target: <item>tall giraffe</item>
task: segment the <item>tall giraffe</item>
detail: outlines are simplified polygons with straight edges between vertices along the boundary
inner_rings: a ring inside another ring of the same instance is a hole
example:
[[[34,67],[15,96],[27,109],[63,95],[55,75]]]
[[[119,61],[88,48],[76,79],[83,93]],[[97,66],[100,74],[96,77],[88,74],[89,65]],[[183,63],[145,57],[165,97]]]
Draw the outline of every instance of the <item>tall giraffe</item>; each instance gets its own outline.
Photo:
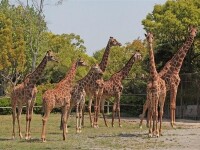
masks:
[[[17,119],[18,123],[19,133],[20,138],[23,138],[21,131],[20,118],[21,118],[22,106],[25,105],[26,105],[26,130],[25,139],[29,139],[31,138],[30,131],[30,125],[32,117],[33,111],[33,107],[34,105],[37,92],[36,84],[43,72],[46,66],[48,61],[56,61],[57,63],[57,60],[55,59],[51,50],[49,50],[41,62],[35,70],[36,71],[34,71],[26,76],[23,82],[15,87],[11,93],[11,99],[12,111],[13,127],[13,131],[12,135],[14,139],[15,137],[15,126],[16,112],[16,108],[18,104]]]
[[[115,112],[117,112],[118,117],[119,121],[119,125],[121,128],[120,115],[120,100],[123,88],[122,81],[126,77],[128,76],[129,72],[131,69],[133,64],[137,61],[142,59],[142,57],[138,50],[131,56],[131,57],[124,67],[119,71],[112,75],[109,80],[103,81],[102,82],[98,81],[100,85],[101,86],[102,86],[101,90],[99,94],[100,101],[101,105],[101,110],[104,120],[106,126],[108,126],[105,117],[104,112],[104,108],[105,100],[111,97],[114,97],[115,99],[113,106],[112,117],[112,126],[114,126],[114,122]]]
[[[98,115],[97,117],[99,110],[98,111],[99,107],[99,103],[98,99],[99,100],[97,96],[98,96],[99,89],[100,88],[96,81],[100,79],[102,79],[102,75],[101,77],[94,77],[92,78],[93,82],[89,82],[91,83],[85,88],[86,95],[88,95],[89,99],[88,108],[90,120],[91,126],[96,127],[98,127],[97,121]],[[114,46],[121,46],[121,43],[120,43],[115,39],[112,37],[110,37],[110,38],[107,45],[101,61],[99,64],[100,69],[104,72],[107,66],[108,62],[108,57],[110,53],[110,48]],[[93,100],[94,98],[94,120],[92,123],[91,110],[92,98]],[[97,86],[98,88],[96,88]]]
[[[159,75],[156,69],[154,57],[153,46],[153,34],[149,32],[146,34],[145,34],[148,44],[149,49],[150,65],[150,78],[147,85],[147,99],[149,99],[149,116],[150,122],[149,133],[149,137],[152,137],[154,133],[152,131],[152,116],[153,118],[153,130],[155,130],[156,137],[158,137],[161,133],[161,128],[163,112],[164,105],[166,94],[166,87],[165,82]],[[157,119],[158,121],[158,119],[158,102],[160,106],[160,127],[158,131]]]
[[[97,97],[99,89],[99,86],[96,81],[102,78],[103,73],[97,73],[95,74],[91,71],[90,70],[86,76],[88,77],[82,79],[81,82],[86,82],[84,86],[84,90],[78,90],[81,91],[79,96],[78,96],[74,96],[78,98],[83,97],[84,93],[89,97],[89,104],[91,104],[93,99],[94,99],[94,106],[96,111],[98,106]],[[110,48],[114,46],[121,46],[121,42],[120,44],[115,38],[111,37],[110,37],[108,42],[104,53],[101,61],[98,66],[102,72],[104,72],[107,66],[108,61],[108,57],[110,53]],[[91,114],[91,105],[89,105],[88,109],[89,113],[91,126],[96,127],[98,126],[95,124],[93,124]],[[76,103],[76,101],[80,101],[75,98],[71,100],[74,100]],[[94,122],[96,122],[96,117],[94,117]],[[79,87],[75,87],[76,90]],[[79,86],[79,85],[80,84],[76,85]],[[81,117],[83,118],[82,115]],[[61,123],[62,125],[62,120]],[[81,84],[80,86],[82,86]],[[77,95],[77,93],[75,94]],[[95,114],[94,116],[96,116]],[[61,125],[60,126],[61,128]]]
[[[180,84],[180,80],[179,73],[181,68],[185,57],[194,40],[195,35],[196,37],[197,32],[197,28],[190,26],[189,30],[188,28],[189,34],[189,35],[186,40],[183,44],[182,46],[171,59],[167,62],[163,68],[159,73],[159,76],[164,80],[165,80],[167,91],[170,91],[170,108],[171,126],[174,127],[175,121],[175,116],[176,102],[176,98],[179,82]],[[149,105],[147,104],[149,103],[148,99],[147,99],[143,107],[143,112],[140,116],[141,118],[140,125],[141,127],[142,123],[145,113],[148,108]],[[147,126],[148,124],[148,116],[147,118]]]
[[[43,102],[43,106],[44,114],[42,121],[43,122],[41,139],[44,143],[46,140],[45,132],[46,130],[46,123],[52,109],[56,107],[56,108],[61,107],[62,111],[62,123],[63,129],[63,140],[67,139],[66,138],[66,121],[67,115],[69,112],[71,96],[71,92],[73,85],[72,85],[76,72],[78,66],[86,66],[86,64],[80,59],[79,59],[73,63],[71,68],[70,69],[67,73],[64,79],[63,79],[56,85],[54,89],[48,90],[44,93],[42,98]]]

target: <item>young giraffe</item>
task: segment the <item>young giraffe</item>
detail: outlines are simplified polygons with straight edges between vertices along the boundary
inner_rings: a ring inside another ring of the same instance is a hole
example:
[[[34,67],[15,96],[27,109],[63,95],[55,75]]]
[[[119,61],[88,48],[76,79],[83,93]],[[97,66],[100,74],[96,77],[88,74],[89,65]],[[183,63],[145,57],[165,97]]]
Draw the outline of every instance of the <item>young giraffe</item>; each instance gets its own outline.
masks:
[[[150,65],[150,78],[147,85],[147,100],[148,98],[150,103],[149,106],[149,119],[150,123],[149,132],[149,137],[152,137],[154,133],[154,129],[158,138],[161,133],[162,118],[164,105],[166,94],[166,87],[165,82],[164,80],[160,78],[156,69],[154,57],[153,46],[153,34],[149,32],[146,34],[145,34],[148,44],[149,49]],[[158,104],[159,102],[160,110],[160,126],[158,131],[158,128],[157,122],[158,116]],[[152,131],[152,116],[153,118],[153,133]]]
[[[171,126],[174,127],[175,119],[176,100],[177,91],[179,83],[180,83],[180,79],[179,75],[180,69],[182,65],[184,59],[186,55],[194,40],[195,35],[196,37],[197,30],[196,28],[191,26],[188,31],[189,31],[189,35],[187,39],[184,43],[182,47],[178,50],[174,56],[168,61],[160,72],[159,75],[165,82],[167,89],[167,91],[170,91],[170,110],[171,122]],[[147,111],[149,104],[148,105],[149,101],[148,98],[143,106],[143,112],[140,116],[141,120],[140,123],[140,127],[142,127],[142,122],[146,111]],[[147,127],[148,125],[148,116],[147,118]]]
[[[18,123],[19,133],[20,138],[23,138],[21,131],[20,118],[21,118],[22,106],[26,104],[26,130],[25,139],[29,139],[31,138],[30,131],[30,125],[32,117],[33,112],[33,108],[35,101],[35,99],[37,92],[36,84],[43,72],[43,71],[45,68],[48,61],[57,61],[54,57],[52,51],[48,50],[46,54],[42,61],[39,65],[35,70],[35,71],[27,75],[22,83],[16,86],[11,93],[11,103],[12,109],[13,127],[13,131],[12,135],[14,139],[15,137],[15,126],[16,112],[16,108],[18,104],[17,119]]]
[[[67,139],[66,138],[66,118],[70,107],[71,93],[73,80],[75,76],[76,72],[78,66],[86,66],[84,62],[80,59],[79,59],[73,63],[71,68],[70,69],[67,73],[64,79],[59,82],[54,89],[48,90],[44,93],[42,98],[43,102],[42,104],[43,104],[44,115],[42,121],[43,122],[41,138],[44,143],[46,140],[45,132],[46,130],[46,123],[52,109],[56,107],[61,107],[62,111],[62,116],[63,136],[63,140]]]
[[[89,102],[88,109],[89,113],[90,121],[92,127],[96,127],[98,126],[95,122],[97,122],[96,119],[98,117],[94,117],[94,121],[94,124],[93,125],[91,114],[91,105],[93,98],[94,100],[94,106],[95,110],[99,109],[97,108],[98,106],[97,97],[99,89],[99,86],[96,81],[102,78],[102,74],[94,74],[93,72],[89,71],[88,75],[87,73],[87,78],[84,78],[80,81],[85,82],[87,82],[85,86],[84,85],[84,90],[79,90],[83,93],[79,93],[80,95],[74,97],[83,97],[85,91],[86,94],[89,98]],[[102,72],[104,72],[106,68],[108,61],[108,57],[110,53],[110,48],[114,46],[121,46],[121,42],[120,44],[117,40],[112,37],[110,37],[108,42],[104,53],[101,61],[98,65]],[[71,99],[75,101],[79,101],[81,100],[73,99]],[[85,117],[83,116],[82,118],[82,120]],[[82,125],[83,124],[83,120],[82,121]],[[85,115],[84,114],[84,113],[81,114]],[[97,114],[93,115],[96,116],[96,115]],[[75,88],[77,88],[76,86]],[[62,125],[62,122],[61,123]],[[60,126],[61,128],[61,125]]]
[[[104,120],[106,126],[108,126],[105,117],[104,112],[104,108],[105,100],[111,97],[114,97],[115,99],[113,106],[112,117],[112,128],[114,125],[114,121],[115,113],[117,112],[118,117],[119,121],[119,125],[121,128],[120,115],[120,99],[122,92],[123,88],[122,81],[125,77],[127,77],[129,72],[131,69],[133,64],[137,61],[142,59],[141,54],[140,55],[139,51],[136,51],[129,60],[123,68],[119,71],[112,75],[110,79],[105,81],[99,82],[101,81],[97,82],[102,85],[99,86],[102,86],[101,91],[100,93],[99,91],[100,97],[99,95],[101,106],[101,110]]]

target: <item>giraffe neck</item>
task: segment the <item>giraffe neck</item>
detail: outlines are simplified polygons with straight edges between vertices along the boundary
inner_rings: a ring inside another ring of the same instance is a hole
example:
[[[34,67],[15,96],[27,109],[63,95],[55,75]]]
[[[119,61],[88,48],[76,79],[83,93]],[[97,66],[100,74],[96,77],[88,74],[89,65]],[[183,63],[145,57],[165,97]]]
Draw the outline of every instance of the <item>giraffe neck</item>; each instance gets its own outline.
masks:
[[[153,49],[152,43],[149,43],[149,50],[150,64],[150,75],[152,79],[158,78],[157,77],[158,73],[157,72],[155,64],[154,54]]]
[[[106,68],[108,60],[108,58],[110,51],[111,46],[110,45],[110,40],[107,45],[104,53],[101,61],[99,65],[100,69],[104,72]]]
[[[120,73],[122,78],[122,80],[126,77],[127,77],[135,61],[135,55],[132,55],[132,56],[126,64],[118,73]]]
[[[25,77],[25,81],[28,77],[29,79],[29,83],[36,84],[43,72],[47,64],[48,60],[46,56],[45,56],[41,62],[35,70],[31,73]]]
[[[160,72],[159,75],[162,76],[166,73],[168,72],[175,73],[179,73],[182,66],[183,61],[186,55],[194,40],[194,36],[192,36],[190,35],[179,50],[176,53],[172,58],[173,59],[169,60]]]
[[[86,76],[77,82],[84,88],[86,87],[86,86],[90,88],[93,86],[94,86],[94,81],[96,84],[96,80],[103,78],[102,77],[100,74],[96,73],[95,73],[90,70]]]
[[[69,71],[67,72],[65,77],[58,83],[58,86],[62,84],[63,85],[64,83],[64,87],[66,82],[66,86],[71,86],[71,84],[75,76],[77,68],[78,67],[77,62],[74,62],[71,67]]]

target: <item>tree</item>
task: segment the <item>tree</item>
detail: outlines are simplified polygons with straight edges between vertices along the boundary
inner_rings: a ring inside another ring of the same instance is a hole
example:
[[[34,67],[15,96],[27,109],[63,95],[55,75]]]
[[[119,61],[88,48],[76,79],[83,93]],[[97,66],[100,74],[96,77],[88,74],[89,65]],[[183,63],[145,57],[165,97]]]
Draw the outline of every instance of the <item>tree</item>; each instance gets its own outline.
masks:
[[[22,30],[21,28],[13,28],[13,24],[11,20],[6,17],[1,11],[0,14],[0,52],[1,50],[0,57],[0,67],[1,81],[3,86],[6,87],[9,80],[13,85],[16,85],[19,79],[20,74],[23,72],[25,65],[25,54],[24,52],[25,48],[25,44],[23,35]],[[4,78],[4,79],[2,78],[3,76]]]
[[[47,70],[46,68],[46,72],[44,75],[42,83],[43,82],[48,82],[52,83],[59,82],[65,75],[67,71],[71,66],[72,63],[79,57],[80,57],[89,64],[87,65],[89,66],[96,61],[91,57],[85,54],[85,48],[83,45],[84,41],[80,37],[79,35],[76,35],[72,33],[70,34],[64,34],[58,35],[54,34],[51,32],[46,32],[45,34],[44,32],[42,39],[46,40],[43,42],[45,47],[47,47],[56,53],[56,56],[59,60],[59,65],[52,64],[48,64],[50,65]],[[77,69],[77,71],[75,80],[76,79],[77,80],[83,77],[87,72],[89,68],[81,67]]]
[[[155,5],[154,8],[153,12],[148,14],[146,17],[142,22],[143,25],[145,30],[153,32],[154,35],[156,39],[156,45],[157,45],[155,49],[156,53],[157,62],[159,65],[160,70],[164,65],[172,56],[175,53],[185,40],[186,35],[188,34],[187,31],[189,25],[193,25],[198,27],[200,24],[200,2],[197,0],[169,0],[163,5]],[[196,38],[195,42],[188,54],[185,61],[184,62],[181,72],[192,72],[200,70],[195,66],[199,66],[199,61],[198,57],[200,53],[200,45],[198,44],[200,39],[199,38],[199,33]]]

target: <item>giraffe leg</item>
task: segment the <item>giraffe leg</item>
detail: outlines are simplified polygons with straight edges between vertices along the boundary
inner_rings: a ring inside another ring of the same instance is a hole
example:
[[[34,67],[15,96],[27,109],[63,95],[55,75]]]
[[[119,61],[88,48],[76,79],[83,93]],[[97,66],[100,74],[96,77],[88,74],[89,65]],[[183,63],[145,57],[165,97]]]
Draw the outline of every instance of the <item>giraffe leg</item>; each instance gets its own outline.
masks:
[[[149,132],[148,136],[150,137],[154,136],[152,134],[152,108],[150,108],[149,111]]]
[[[118,118],[119,122],[119,127],[122,127],[121,123],[120,112],[120,98],[121,94],[118,94],[117,99],[117,108],[116,106]]]
[[[160,123],[159,132],[160,136],[162,136],[162,123],[163,111],[163,107],[162,110],[160,110],[159,114],[160,112],[160,116],[159,123]]]
[[[69,110],[70,107],[69,104],[67,104],[63,107],[62,108],[62,115],[63,113],[62,117],[62,121],[63,125],[62,123],[63,128],[62,126],[63,130],[63,140],[66,140],[66,127],[67,129],[66,124],[67,117]]]
[[[33,108],[34,104],[31,104],[29,112],[30,113],[29,116],[28,129],[28,139],[31,139],[31,134],[30,127],[33,113]]]
[[[99,127],[98,122],[99,115],[100,111],[100,103],[101,95],[99,96],[98,94],[97,101],[97,107],[96,120],[96,127],[98,128]]]
[[[13,127],[12,138],[15,139],[15,127],[16,113],[16,107],[14,106],[12,106],[12,115],[13,123]]]
[[[159,133],[161,137],[162,135],[162,122],[163,114],[164,110],[163,112],[164,108],[164,107],[166,96],[166,89],[163,93],[163,94],[160,100],[160,111],[159,112],[160,116],[159,123],[160,121]]]
[[[98,102],[97,91],[94,95],[94,101],[95,99],[94,108],[94,128],[97,128],[97,119],[98,115],[97,117],[98,111],[97,113],[98,109]]]
[[[50,109],[45,108],[44,115],[42,121],[42,132],[41,136],[42,142],[46,142],[46,124],[51,111]]]
[[[25,139],[28,140],[29,124],[30,112],[31,99],[30,101],[29,99],[27,102],[26,111],[26,130]]]
[[[63,130],[62,125],[63,124],[62,121],[63,113],[61,112],[60,125],[60,130]]]
[[[158,99],[157,99],[155,107],[155,129],[156,131],[155,130],[156,137],[159,137],[158,122]]]
[[[174,85],[174,87],[173,85],[170,91],[170,111],[171,121],[171,125],[174,129],[175,121],[175,115],[176,105],[176,101],[177,89],[178,87]]]
[[[82,115],[83,111],[84,103],[81,103],[80,107],[79,116],[79,133],[83,132],[82,131],[81,129],[82,127],[82,121],[81,123],[83,115],[83,113]]]
[[[22,106],[23,105],[19,105],[18,108],[17,119],[18,123],[19,135],[20,139],[24,138],[23,137],[21,131],[21,120],[20,122],[21,118]]]
[[[79,133],[79,104],[76,104],[76,133]]]
[[[73,108],[73,105],[70,104],[70,107],[68,111],[67,112],[66,125],[66,133],[68,133],[68,122],[72,108]]]
[[[116,108],[116,100],[113,105],[112,116],[112,127],[114,127],[114,121]]]
[[[89,98],[88,108],[90,121],[91,127],[95,126],[94,125],[92,119],[91,112],[92,98]]]
[[[148,107],[148,99],[147,99],[144,104],[143,106],[143,110],[142,114],[139,115],[140,119],[140,122],[139,127],[142,128],[142,123],[146,112]]]
[[[85,104],[83,104],[82,115],[82,117],[81,126],[84,127],[84,116],[85,108]]]
[[[104,112],[105,99],[101,99],[101,106],[100,104],[101,108],[101,111],[104,121],[106,127],[108,127],[107,123]]]

